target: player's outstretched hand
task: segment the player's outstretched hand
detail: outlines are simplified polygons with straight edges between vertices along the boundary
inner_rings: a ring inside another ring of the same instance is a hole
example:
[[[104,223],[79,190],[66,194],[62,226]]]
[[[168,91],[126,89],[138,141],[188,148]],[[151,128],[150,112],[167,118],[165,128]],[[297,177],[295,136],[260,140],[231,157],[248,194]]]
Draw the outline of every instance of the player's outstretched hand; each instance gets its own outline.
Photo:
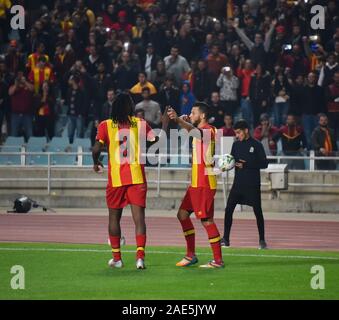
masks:
[[[93,166],[94,173],[95,172],[99,174],[103,173],[104,171],[104,165],[99,161],[98,163]]]

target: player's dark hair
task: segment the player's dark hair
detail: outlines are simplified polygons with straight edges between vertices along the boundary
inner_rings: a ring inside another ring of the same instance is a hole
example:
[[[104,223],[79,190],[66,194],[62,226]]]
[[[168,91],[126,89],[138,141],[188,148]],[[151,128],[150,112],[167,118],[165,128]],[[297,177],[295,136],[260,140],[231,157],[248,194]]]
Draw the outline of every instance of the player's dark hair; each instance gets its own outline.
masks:
[[[242,130],[249,129],[249,126],[247,122],[243,119],[242,119],[238,121],[237,121],[234,126],[234,130]]]
[[[119,93],[113,102],[112,107],[111,117],[114,122],[115,122],[123,124],[129,124],[130,122],[130,117],[133,116],[134,110],[134,103],[131,97],[128,93]]]
[[[199,102],[199,101],[194,103],[193,107],[195,107],[199,108],[199,111],[204,114],[206,115],[206,119],[210,118],[209,117],[210,109],[208,105],[204,102]]]

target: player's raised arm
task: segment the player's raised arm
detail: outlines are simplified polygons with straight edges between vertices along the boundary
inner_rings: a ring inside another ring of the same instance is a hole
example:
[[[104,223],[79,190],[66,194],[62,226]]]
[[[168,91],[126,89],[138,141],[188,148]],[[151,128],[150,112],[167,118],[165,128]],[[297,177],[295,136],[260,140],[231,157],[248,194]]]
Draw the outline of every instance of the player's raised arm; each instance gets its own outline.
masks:
[[[169,119],[177,123],[181,128],[185,129],[189,132],[191,132],[193,129],[194,131],[192,135],[192,136],[196,138],[201,139],[202,137],[201,131],[191,123],[189,116],[185,115],[183,115],[179,117],[177,113],[173,108],[169,107],[168,108],[168,112],[167,112]]]
[[[169,119],[174,121],[175,122],[183,128],[187,130],[188,131],[190,131],[195,128],[194,127],[189,121],[189,119],[187,115],[182,115],[184,116],[179,117],[176,111],[171,107],[167,107],[167,114]]]

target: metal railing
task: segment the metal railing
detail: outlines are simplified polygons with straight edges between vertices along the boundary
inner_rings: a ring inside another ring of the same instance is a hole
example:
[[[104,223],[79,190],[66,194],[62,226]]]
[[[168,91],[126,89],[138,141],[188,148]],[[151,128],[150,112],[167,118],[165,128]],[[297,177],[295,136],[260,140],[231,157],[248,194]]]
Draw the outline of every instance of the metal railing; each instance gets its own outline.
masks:
[[[47,168],[47,178],[20,178],[20,181],[37,182],[47,182],[47,193],[51,195],[52,182],[65,182],[69,181],[76,182],[86,182],[90,181],[97,182],[106,182],[107,178],[58,178],[52,177],[51,172],[53,168],[91,168],[91,165],[83,165],[83,160],[84,156],[88,156],[92,154],[88,152],[21,152],[0,152],[0,156],[20,156],[21,164],[19,165],[12,165],[9,167],[16,167],[20,168],[24,167],[33,168]],[[149,179],[147,183],[156,185],[156,193],[159,197],[161,190],[161,185],[178,184],[189,185],[190,181],[186,180],[163,180],[161,173],[164,171],[177,171],[190,172],[191,168],[189,167],[168,167],[169,164],[162,159],[179,158],[184,158],[191,157],[190,155],[182,154],[147,154],[148,157],[158,157],[157,166],[147,166],[145,170],[152,171],[157,171],[157,179]],[[279,164],[284,160],[299,160],[310,161],[309,171],[315,172],[315,161],[322,160],[330,160],[339,161],[339,157],[316,157],[313,151],[309,156],[269,156],[268,160],[276,160]],[[56,156],[74,156],[77,160],[75,165],[54,165],[51,160]],[[226,206],[226,197],[229,187],[233,183],[229,178],[229,172],[220,175],[221,179],[217,181],[218,185],[222,185],[223,189],[225,204]],[[306,187],[310,188],[315,187],[334,188],[338,188],[339,184],[301,183],[289,183],[288,185],[292,187]],[[28,156],[42,156],[47,157],[47,165],[31,165],[25,164]],[[18,178],[6,178],[0,177],[0,181],[18,181]],[[267,182],[262,182],[261,186],[268,186],[271,184]],[[8,165],[0,165],[0,168],[8,167]],[[107,157],[107,152],[102,154]],[[216,159],[220,157],[215,155]]]

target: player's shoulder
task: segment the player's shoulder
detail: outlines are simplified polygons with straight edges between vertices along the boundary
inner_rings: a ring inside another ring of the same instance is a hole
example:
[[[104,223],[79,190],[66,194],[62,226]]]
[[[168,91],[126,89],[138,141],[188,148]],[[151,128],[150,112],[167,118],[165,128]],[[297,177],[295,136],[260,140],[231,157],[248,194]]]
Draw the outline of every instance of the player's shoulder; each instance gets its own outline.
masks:
[[[109,127],[112,127],[113,121],[112,119],[108,119],[101,121],[98,126],[98,129],[99,131],[108,130]]]
[[[107,120],[102,120],[99,124],[99,126],[107,126],[108,122],[113,120],[109,119],[105,119]]]
[[[208,124],[204,125],[201,129],[205,130],[209,130],[216,131],[217,130],[216,127],[215,127],[210,124]]]

